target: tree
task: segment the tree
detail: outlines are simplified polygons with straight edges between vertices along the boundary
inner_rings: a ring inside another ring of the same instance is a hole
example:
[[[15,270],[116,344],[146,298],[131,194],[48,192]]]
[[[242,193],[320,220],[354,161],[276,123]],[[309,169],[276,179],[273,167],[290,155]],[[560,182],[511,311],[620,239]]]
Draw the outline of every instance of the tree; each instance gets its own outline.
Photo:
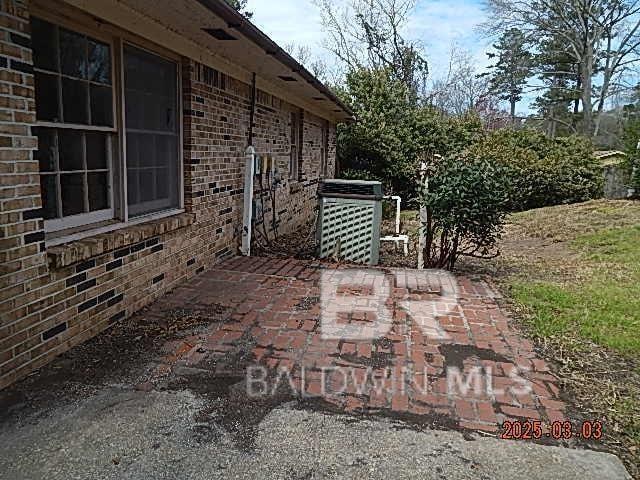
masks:
[[[492,46],[498,53],[488,53],[489,59],[497,59],[496,63],[488,68],[493,71],[490,75],[489,91],[502,100],[508,101],[510,105],[510,113],[512,124],[515,124],[516,105],[522,98],[525,86],[532,70],[532,54],[528,51],[526,39],[523,33],[518,28],[511,28],[504,33],[497,43]]]
[[[337,156],[342,169],[368,171],[372,177],[384,179],[386,191],[407,193],[411,191],[417,169],[418,143],[419,139],[416,133],[416,106],[410,102],[407,87],[395,77],[389,69],[366,69],[362,68],[347,72],[345,84],[337,90],[342,100],[352,108],[358,119],[356,123],[344,125],[339,128]]]
[[[400,33],[415,6],[415,0],[347,0],[340,9],[330,0],[314,0],[320,9],[323,26],[328,36],[324,46],[335,55],[344,65],[348,71],[356,71],[364,69],[377,70],[385,69],[395,79],[407,87],[407,93],[415,103],[423,92],[428,72],[428,65],[419,43],[404,38]]]
[[[313,75],[324,83],[328,83],[330,74],[327,64],[321,58],[315,58],[309,47],[302,45],[297,45],[293,42],[283,45],[283,49],[288,53],[313,74]]]
[[[510,185],[506,170],[487,157],[463,155],[450,155],[432,164],[426,184],[421,190],[420,201],[426,212],[426,220],[423,224],[425,235],[424,259],[426,268],[442,268],[453,270],[460,255],[482,258],[494,258],[497,254],[495,247],[508,212]]]
[[[253,15],[253,12],[250,12],[246,11],[246,7],[248,2],[248,0],[225,0],[225,2],[235,9],[248,19],[251,19]]]
[[[537,98],[533,105],[544,120],[544,129],[548,137],[553,138],[577,133],[577,124],[579,120],[579,109],[581,81],[579,71],[579,67],[571,56],[566,53],[565,45],[562,38],[552,37],[539,40],[538,47],[539,52],[534,56],[535,70],[543,84],[544,93]]]
[[[640,0],[487,0],[490,19],[484,27],[503,32],[511,28],[519,28],[530,41],[542,41],[551,38],[557,38],[563,42],[564,50],[578,65],[580,78],[580,97],[582,109],[581,131],[587,135],[598,134],[599,126],[598,116],[604,110],[607,100],[622,87],[620,80],[630,66],[639,61],[640,37]],[[596,88],[593,81],[601,76],[601,84]]]
[[[425,98],[425,103],[448,114],[460,116],[476,111],[480,103],[486,103],[489,92],[489,83],[486,77],[479,75],[476,64],[469,52],[460,48],[454,44],[450,50],[449,68],[445,77],[434,80],[431,88]]]

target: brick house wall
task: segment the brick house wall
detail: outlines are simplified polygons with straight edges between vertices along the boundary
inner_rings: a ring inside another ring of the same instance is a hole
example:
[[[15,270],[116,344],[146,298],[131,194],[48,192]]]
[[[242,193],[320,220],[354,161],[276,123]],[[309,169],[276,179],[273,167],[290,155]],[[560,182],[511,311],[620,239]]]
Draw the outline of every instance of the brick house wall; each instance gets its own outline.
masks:
[[[0,389],[5,387],[52,360],[56,356],[99,333],[114,322],[122,321],[187,279],[202,272],[222,258],[236,254],[241,238],[245,158],[250,118],[251,86],[227,76],[215,83],[203,72],[207,68],[191,59],[182,58],[184,189],[185,213],[52,247],[46,247],[39,180],[39,163],[33,159],[38,140],[30,133],[35,120],[34,81],[30,44],[28,2],[19,0],[0,0],[0,296]],[[298,109],[284,100],[259,92],[254,124],[254,144],[258,153],[275,161],[284,179],[275,192],[278,231],[284,234],[313,219],[316,207],[316,194],[321,168],[322,129],[325,121],[304,111],[302,157],[299,181],[288,179],[290,143],[290,112]],[[335,125],[329,127],[328,177],[332,175],[335,164]],[[271,225],[271,214],[265,202],[267,225]]]

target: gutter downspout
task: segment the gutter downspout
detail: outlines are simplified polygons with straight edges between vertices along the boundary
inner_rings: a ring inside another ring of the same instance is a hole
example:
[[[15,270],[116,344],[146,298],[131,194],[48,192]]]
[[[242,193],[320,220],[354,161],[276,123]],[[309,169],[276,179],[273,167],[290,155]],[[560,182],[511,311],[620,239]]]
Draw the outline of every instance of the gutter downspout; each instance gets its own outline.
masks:
[[[245,256],[251,256],[251,250],[252,231],[253,211],[254,178],[255,174],[255,150],[253,146],[249,146],[246,150],[246,163],[245,170],[244,193],[243,227],[242,232],[242,239],[241,254]]]
[[[256,73],[254,72],[252,76],[252,87],[248,141],[248,146],[245,153],[245,164],[244,195],[243,214],[242,243],[241,250],[241,254],[245,256],[251,256],[253,212],[254,182],[256,163],[256,152],[253,143],[253,130],[255,113],[256,95]]]
[[[255,116],[256,96],[257,98],[256,85],[256,75],[255,71],[252,75],[251,95],[250,118],[249,126],[248,143],[249,146],[253,146],[253,131]]]

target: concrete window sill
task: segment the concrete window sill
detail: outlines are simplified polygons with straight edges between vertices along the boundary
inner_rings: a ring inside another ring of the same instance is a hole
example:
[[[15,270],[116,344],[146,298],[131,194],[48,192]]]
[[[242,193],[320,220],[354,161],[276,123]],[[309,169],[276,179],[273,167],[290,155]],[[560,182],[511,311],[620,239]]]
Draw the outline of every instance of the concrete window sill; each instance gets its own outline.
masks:
[[[112,226],[110,231],[96,231],[95,235],[91,235],[77,240],[70,239],[65,243],[54,245],[47,245],[46,249],[50,266],[55,269],[65,267],[129,245],[143,241],[152,237],[180,229],[193,224],[195,215],[188,213],[177,214],[132,225],[121,224]]]

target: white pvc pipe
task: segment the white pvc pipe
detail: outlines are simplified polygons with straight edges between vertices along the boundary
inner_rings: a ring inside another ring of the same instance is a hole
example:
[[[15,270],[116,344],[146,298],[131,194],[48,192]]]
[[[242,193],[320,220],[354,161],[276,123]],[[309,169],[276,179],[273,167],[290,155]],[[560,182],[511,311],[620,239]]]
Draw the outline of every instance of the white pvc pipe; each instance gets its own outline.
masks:
[[[256,153],[253,145],[246,148],[246,165],[245,170],[244,193],[243,219],[242,240],[241,253],[245,256],[251,256],[252,225],[253,203],[255,168],[255,159]]]
[[[396,213],[395,228],[395,232],[396,234],[400,234],[401,212],[401,203],[402,201],[400,196],[385,196],[384,199],[388,199],[393,200],[396,202]]]

